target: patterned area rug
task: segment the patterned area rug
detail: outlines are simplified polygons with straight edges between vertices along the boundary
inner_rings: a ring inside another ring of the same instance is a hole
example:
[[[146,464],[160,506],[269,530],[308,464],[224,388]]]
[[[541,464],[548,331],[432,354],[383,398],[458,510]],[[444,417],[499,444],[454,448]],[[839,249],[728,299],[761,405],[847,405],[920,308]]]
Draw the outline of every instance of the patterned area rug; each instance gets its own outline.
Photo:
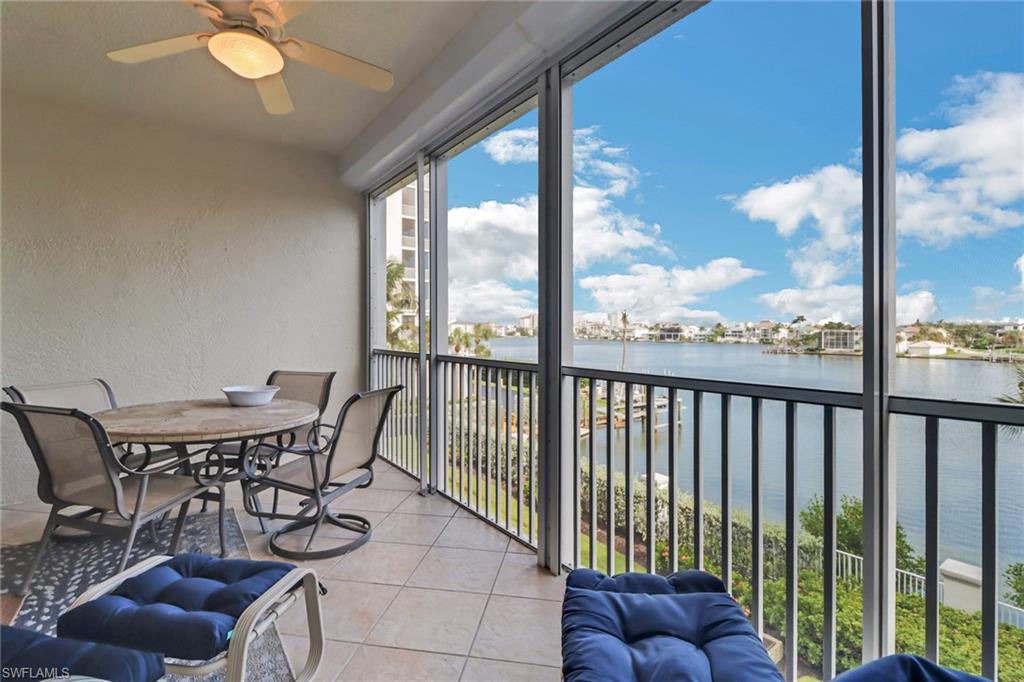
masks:
[[[75,598],[90,586],[114,575],[124,546],[122,538],[91,536],[51,541],[33,581],[33,586],[11,624],[55,635],[57,618],[68,608]],[[280,639],[275,629],[271,628],[251,646],[246,675],[248,679],[288,682],[294,679]],[[178,550],[218,555],[219,549],[216,511],[188,515]],[[0,593],[9,594],[19,585],[38,548],[38,542],[0,547]],[[129,560],[129,566],[151,556],[167,552],[174,525],[172,518],[157,534],[157,542],[153,543],[148,532],[140,532]],[[226,516],[226,547],[230,558],[250,558],[234,509],[228,509]],[[202,677],[180,678],[169,675],[166,680],[210,681],[223,679],[223,671]]]

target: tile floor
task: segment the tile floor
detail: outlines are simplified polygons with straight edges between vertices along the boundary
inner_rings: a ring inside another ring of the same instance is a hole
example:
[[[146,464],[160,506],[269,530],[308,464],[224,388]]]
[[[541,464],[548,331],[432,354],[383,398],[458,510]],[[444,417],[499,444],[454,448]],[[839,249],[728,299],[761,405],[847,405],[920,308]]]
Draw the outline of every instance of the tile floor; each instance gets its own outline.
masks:
[[[322,601],[327,642],[318,680],[464,680],[497,682],[505,680],[560,680],[560,609],[564,581],[538,569],[533,552],[439,496],[419,497],[413,479],[384,463],[374,468],[377,476],[372,488],[352,492],[336,507],[366,516],[376,527],[371,541],[350,554],[336,559],[310,562],[329,591]],[[32,503],[0,509],[0,543],[9,544],[36,541],[45,521],[46,507]],[[309,641],[301,608],[292,608],[278,624],[282,640],[296,667],[304,661]],[[253,558],[270,558],[266,535],[260,534],[257,523],[242,511],[239,490],[229,490]],[[346,531],[331,528],[331,535],[344,538]]]

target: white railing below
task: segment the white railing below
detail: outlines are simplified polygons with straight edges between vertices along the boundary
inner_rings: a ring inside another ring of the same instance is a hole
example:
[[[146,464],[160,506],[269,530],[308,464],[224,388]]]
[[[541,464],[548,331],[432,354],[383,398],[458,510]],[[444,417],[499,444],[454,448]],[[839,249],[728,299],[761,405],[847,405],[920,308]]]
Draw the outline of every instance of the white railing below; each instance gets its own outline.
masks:
[[[863,558],[857,555],[837,550],[836,567],[836,578],[845,579],[861,580],[863,575]],[[926,578],[918,574],[898,569],[896,573],[896,589],[899,594],[912,594],[924,598],[925,592]],[[999,621],[1016,627],[1024,628],[1024,609],[1009,603],[1000,601],[997,609]],[[944,591],[944,583],[939,581],[939,601],[943,603]]]

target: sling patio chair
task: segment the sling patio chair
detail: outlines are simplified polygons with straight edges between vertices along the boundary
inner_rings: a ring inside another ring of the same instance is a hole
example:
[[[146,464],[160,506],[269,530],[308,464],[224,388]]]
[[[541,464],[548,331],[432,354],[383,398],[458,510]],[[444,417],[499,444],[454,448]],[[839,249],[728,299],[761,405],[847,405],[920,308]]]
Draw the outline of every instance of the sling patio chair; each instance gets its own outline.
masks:
[[[279,390],[274,397],[280,399],[303,401],[317,406],[322,417],[330,398],[330,391],[336,372],[320,372],[281,370],[274,370],[267,379],[267,385],[277,386]],[[265,440],[270,443],[295,449],[307,448],[311,437],[319,424],[319,420],[311,424]],[[229,443],[221,446],[220,451],[228,457],[227,466],[233,469],[241,468],[239,460],[241,452],[250,443]],[[222,480],[226,483],[240,481],[244,492],[248,484],[248,478],[242,471],[227,474]],[[272,508],[275,513],[278,507],[280,491],[274,488]],[[266,531],[263,518],[258,518],[261,529]],[[258,498],[253,498],[257,509],[261,506]],[[276,453],[275,465],[279,462],[281,453]]]
[[[252,445],[243,455],[242,466],[250,479],[243,500],[246,512],[260,518],[281,519],[291,521],[271,534],[269,545],[274,554],[291,559],[306,560],[335,557],[357,548],[370,539],[372,524],[360,515],[329,511],[330,504],[353,489],[369,487],[373,480],[373,466],[386,420],[394,397],[404,388],[399,385],[355,394],[345,402],[334,426],[322,424],[311,431],[303,447],[294,447],[265,443]],[[302,496],[298,513],[286,513],[279,510],[262,511],[255,500],[259,493],[269,488]],[[355,539],[343,544],[320,550],[310,550],[318,531],[325,522],[358,534]],[[304,550],[295,550],[280,545],[281,536],[313,526]],[[296,455],[294,459],[279,464],[282,455]]]
[[[169,550],[172,555],[176,552],[191,500],[212,489],[218,492],[219,508],[219,529],[221,553],[225,553],[225,505],[224,486],[220,479],[224,471],[223,457],[214,457],[206,465],[196,468],[191,477],[169,473],[180,469],[182,463],[177,460],[139,470],[130,468],[119,460],[102,425],[93,416],[74,408],[60,408],[3,402],[0,408],[14,416],[30,449],[39,471],[38,494],[42,501],[52,506],[35,557],[17,593],[27,594],[53,530],[63,526],[109,535],[127,537],[118,570],[124,571],[139,528],[179,506],[179,510]],[[129,522],[127,526],[104,522],[109,513]],[[69,508],[85,506],[85,511],[62,513]],[[96,514],[100,516],[96,521],[88,518]]]
[[[58,383],[14,386],[10,385],[2,389],[11,402],[15,403],[77,409],[88,414],[92,414],[117,408],[118,404],[113,389],[107,381],[97,378],[87,380]],[[130,468],[135,469],[153,463],[177,458],[178,454],[173,448],[150,449],[143,453],[131,453],[118,446],[114,450],[119,459]]]

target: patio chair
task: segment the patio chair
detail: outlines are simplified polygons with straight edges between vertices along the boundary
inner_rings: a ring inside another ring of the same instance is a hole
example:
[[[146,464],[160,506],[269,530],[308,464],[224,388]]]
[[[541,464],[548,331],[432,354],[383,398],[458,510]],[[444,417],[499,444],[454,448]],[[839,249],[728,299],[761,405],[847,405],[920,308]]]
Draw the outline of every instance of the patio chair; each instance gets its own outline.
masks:
[[[243,455],[242,466],[250,479],[243,501],[247,512],[260,518],[283,519],[291,522],[272,533],[269,542],[271,550],[280,556],[300,560],[330,558],[352,551],[370,539],[372,524],[363,517],[354,514],[329,511],[330,504],[353,489],[369,487],[373,480],[372,466],[376,457],[381,434],[394,397],[403,387],[399,385],[355,394],[345,402],[334,426],[321,425],[311,431],[304,447],[289,447],[265,443],[250,447]],[[283,491],[304,497],[297,513],[290,514],[275,510],[264,512],[253,502],[257,494],[268,489]],[[324,522],[357,533],[356,539],[334,547],[312,551],[310,547]],[[282,546],[279,541],[281,536],[313,526],[304,550],[294,550]],[[299,455],[296,459],[277,465],[282,454]],[[324,430],[332,432],[327,437]]]
[[[39,472],[38,495],[43,502],[52,505],[35,557],[19,589],[18,594],[27,593],[53,531],[63,526],[109,535],[127,537],[118,570],[124,571],[139,528],[150,521],[159,518],[177,506],[179,510],[169,550],[171,554],[176,553],[190,501],[213,488],[219,493],[219,525],[221,554],[225,553],[224,486],[219,479],[225,469],[222,458],[195,470],[191,477],[166,473],[179,469],[181,462],[174,461],[138,471],[126,467],[115,454],[103,426],[92,416],[75,408],[60,408],[3,402],[0,408],[14,416],[31,451]],[[129,522],[128,527],[103,522],[110,512]],[[67,507],[85,506],[86,510],[73,513],[62,513]],[[203,480],[203,474],[212,471],[213,475]],[[100,516],[96,521],[88,518],[96,514]]]
[[[108,381],[98,378],[82,381],[22,386],[10,385],[2,389],[12,403],[79,409],[89,415],[119,407],[114,393]],[[131,453],[117,446],[115,452],[120,460],[130,468],[134,468],[178,457],[178,452],[171,448],[151,449],[144,453]]]
[[[300,600],[304,603],[310,643],[305,664],[294,676],[295,682],[309,682],[316,677],[324,652],[324,635],[320,598],[326,592],[312,569],[275,561],[256,561],[248,559],[219,559],[199,554],[183,554],[175,556],[153,556],[84,591],[58,620],[57,632],[60,639],[87,641],[158,653],[167,673],[192,677],[223,670],[224,682],[243,682],[246,678],[247,657],[252,643],[273,626],[277,619]],[[103,679],[120,680],[126,677],[112,677]]]
[[[274,370],[267,379],[266,384],[278,386],[280,390],[275,395],[276,399],[297,400],[317,405],[322,417],[330,398],[330,391],[336,373],[282,370]],[[317,422],[290,432],[280,434],[268,442],[300,450],[306,448],[311,435],[317,427]],[[228,466],[237,467],[241,452],[250,444],[242,442],[225,444],[219,447],[221,452],[229,457]],[[241,482],[244,494],[248,479],[242,471],[237,474],[230,474],[223,479],[226,484],[237,480]],[[272,510],[276,512],[279,502],[279,492],[276,488],[273,492]],[[262,531],[266,532],[264,521],[261,517],[259,521]],[[280,462],[280,453],[276,453],[275,465]],[[258,498],[254,503],[259,506]]]

